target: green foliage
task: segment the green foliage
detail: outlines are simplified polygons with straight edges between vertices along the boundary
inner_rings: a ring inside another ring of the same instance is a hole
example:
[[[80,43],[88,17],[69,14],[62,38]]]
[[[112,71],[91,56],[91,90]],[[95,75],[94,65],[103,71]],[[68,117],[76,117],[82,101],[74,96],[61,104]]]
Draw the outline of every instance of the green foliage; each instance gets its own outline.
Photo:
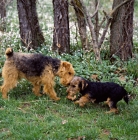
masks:
[[[127,62],[128,63],[127,66],[127,71],[128,75],[130,75],[134,77],[134,78],[138,78],[138,58],[136,59],[133,60],[133,59]]]

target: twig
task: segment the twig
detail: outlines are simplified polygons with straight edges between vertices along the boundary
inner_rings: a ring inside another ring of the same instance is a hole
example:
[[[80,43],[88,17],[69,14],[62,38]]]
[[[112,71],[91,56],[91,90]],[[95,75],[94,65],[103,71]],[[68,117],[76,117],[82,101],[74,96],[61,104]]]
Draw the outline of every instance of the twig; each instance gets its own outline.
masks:
[[[98,11],[99,7],[99,1],[101,0],[99,0],[97,4],[96,10],[95,11],[91,17],[92,18],[95,16]]]
[[[43,99],[45,100],[38,100],[30,101],[26,102],[28,101],[24,102],[19,102],[22,104],[26,104],[38,102],[45,101],[53,102],[53,104],[58,104],[56,103],[52,100],[48,99],[50,100]]]

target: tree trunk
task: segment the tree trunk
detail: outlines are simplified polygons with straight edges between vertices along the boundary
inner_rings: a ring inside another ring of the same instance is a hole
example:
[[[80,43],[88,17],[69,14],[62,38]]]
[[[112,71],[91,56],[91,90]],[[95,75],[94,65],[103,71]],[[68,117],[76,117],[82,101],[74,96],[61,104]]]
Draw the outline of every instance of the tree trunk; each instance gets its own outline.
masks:
[[[0,19],[1,17],[0,24],[0,31],[4,31],[6,28],[6,23],[5,19],[6,15],[6,4],[7,0],[0,0]]]
[[[91,20],[91,15],[90,17],[89,13],[84,5],[83,1],[81,0],[80,0],[84,11],[83,11],[88,24],[90,31],[92,39],[93,46],[93,50],[95,54],[95,57],[97,61],[101,61],[100,52],[100,50],[98,46],[98,42],[96,41],[97,39],[96,38],[96,34],[94,30],[94,26]]]
[[[22,44],[28,48],[28,50],[31,48],[35,49],[39,46],[44,42],[44,38],[42,33],[40,29],[38,18],[36,10],[36,0],[17,0],[17,4],[19,20],[20,29],[20,33]]]
[[[98,10],[97,13],[95,15],[95,21],[94,30],[96,34],[96,40],[98,43],[99,39],[98,41],[99,35],[99,19]],[[96,8],[98,4],[98,0],[95,0],[95,11],[96,9]]]
[[[111,56],[115,55],[119,56],[122,60],[127,60],[127,59],[132,57],[133,39],[132,41],[133,35],[133,20],[134,4],[134,0],[131,0],[125,4],[116,11],[113,15],[113,17],[110,28],[111,32],[110,41],[110,52]],[[122,3],[122,0],[114,0],[113,4],[113,8]]]
[[[83,8],[81,3],[80,0],[71,0],[71,2],[74,8],[77,19],[79,31],[81,41],[82,47],[83,49],[88,50],[88,40],[87,36],[86,23],[85,16],[83,12]]]
[[[54,16],[54,25],[53,42],[52,48],[55,52],[56,50],[59,54],[64,53],[69,53],[70,51],[70,40],[69,25],[68,8],[68,1],[66,0],[53,0]]]

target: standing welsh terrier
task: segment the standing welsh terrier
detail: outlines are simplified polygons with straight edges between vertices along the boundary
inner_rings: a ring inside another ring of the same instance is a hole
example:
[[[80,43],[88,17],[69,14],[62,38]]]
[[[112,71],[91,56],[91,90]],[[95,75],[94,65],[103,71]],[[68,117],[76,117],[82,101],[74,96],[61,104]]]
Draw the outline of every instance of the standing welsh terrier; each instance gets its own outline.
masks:
[[[41,55],[43,54],[29,54],[25,53],[13,52],[13,49],[8,47],[5,53],[6,55],[6,59],[2,72],[2,77],[4,78],[4,82],[2,86],[1,85],[2,96],[5,100],[7,98],[7,94],[9,90],[13,89],[17,84],[18,80],[22,79],[22,78],[26,79],[32,83],[33,87],[33,91],[36,96],[41,96],[40,92],[40,88],[42,84],[43,86],[43,92],[49,95],[51,99],[55,100],[55,101],[60,99],[54,90],[54,80],[55,76],[58,76],[60,79],[60,83],[65,86],[69,84],[73,77],[75,73],[75,72],[72,66],[73,65],[68,62],[59,60],[60,59],[53,58],[46,56]]]
[[[80,99],[74,102],[76,103],[74,104],[79,104],[79,106],[83,107],[86,103],[90,102],[97,103],[101,102],[106,101],[105,103],[109,105],[110,111],[106,113],[112,113],[110,112],[118,113],[118,110],[116,105],[118,101],[119,101],[123,98],[127,104],[129,100],[128,95],[125,89],[121,86],[115,83],[109,82],[102,83],[100,82],[91,82],[81,77],[75,76],[70,83],[69,88],[68,86],[67,91],[68,94],[67,98],[71,100],[75,100],[76,99],[76,94],[79,92],[81,95]]]

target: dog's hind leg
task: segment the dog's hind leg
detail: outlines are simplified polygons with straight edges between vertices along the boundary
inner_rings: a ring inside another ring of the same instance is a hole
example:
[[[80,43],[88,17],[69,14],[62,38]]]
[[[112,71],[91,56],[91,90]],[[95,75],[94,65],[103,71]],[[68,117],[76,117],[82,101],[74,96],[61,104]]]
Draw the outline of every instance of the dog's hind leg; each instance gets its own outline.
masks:
[[[4,82],[2,86],[1,87],[2,97],[3,99],[7,99],[8,98],[7,94],[9,91],[10,90],[14,88],[17,84],[18,79],[16,75],[12,76],[14,75],[9,75],[8,77],[4,78]]]
[[[118,112],[117,106],[116,105],[117,103],[113,101],[112,102],[109,98],[107,102],[107,103],[110,109],[111,110],[105,113],[112,113],[112,112],[117,114]]]

